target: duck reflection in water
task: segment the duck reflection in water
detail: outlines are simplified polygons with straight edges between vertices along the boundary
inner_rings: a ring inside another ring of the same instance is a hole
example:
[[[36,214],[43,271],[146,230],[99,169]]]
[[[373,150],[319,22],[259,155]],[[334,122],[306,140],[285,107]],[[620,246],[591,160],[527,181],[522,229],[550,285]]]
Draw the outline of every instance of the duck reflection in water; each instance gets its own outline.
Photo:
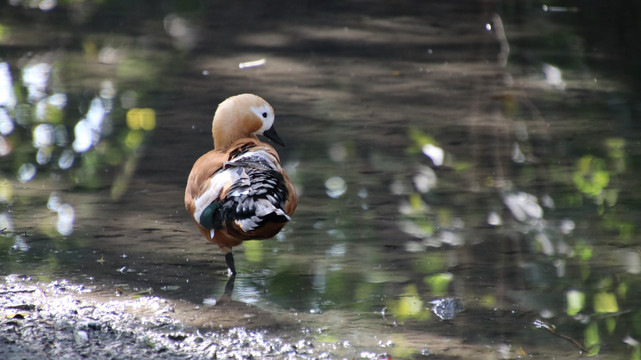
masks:
[[[214,304],[211,305],[217,306],[221,305],[230,304],[232,303],[232,296],[235,284],[236,276],[237,275],[233,274],[227,279],[223,293],[216,299]]]
[[[214,149],[201,156],[195,163],[189,175],[185,193],[185,206],[200,232],[211,242],[218,245],[224,254],[229,271],[233,275],[228,284],[231,293],[236,272],[232,249],[246,240],[267,239],[276,235],[290,219],[297,205],[297,196],[294,186],[281,166],[279,155],[272,146],[257,139],[257,135],[263,135],[278,144],[284,146],[283,142],[274,129],[274,109],[261,97],[251,94],[242,94],[228,98],[219,105],[215,113],[212,124],[212,133],[214,141]]]

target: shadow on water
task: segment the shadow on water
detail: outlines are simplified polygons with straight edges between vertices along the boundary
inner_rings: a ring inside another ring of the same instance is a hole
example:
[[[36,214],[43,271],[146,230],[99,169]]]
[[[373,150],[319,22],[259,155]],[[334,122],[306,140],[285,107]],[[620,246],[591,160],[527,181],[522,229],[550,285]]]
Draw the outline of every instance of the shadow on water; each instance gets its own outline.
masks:
[[[41,281],[63,278],[94,286],[104,297],[152,293],[182,304],[176,314],[187,324],[208,329],[241,327],[267,329],[279,336],[294,338],[302,333],[338,346],[343,356],[374,358],[383,353],[399,358],[500,357],[575,358],[577,351],[640,359],[640,322],[637,170],[639,158],[638,99],[628,91],[639,85],[637,79],[626,77],[629,64],[620,54],[627,48],[638,60],[638,44],[607,42],[614,34],[636,31],[628,20],[594,35],[594,23],[620,15],[621,8],[602,9],[591,2],[580,7],[494,1],[432,2],[300,2],[284,8],[256,2],[226,4],[203,2],[92,2],[11,1],[1,6],[0,116],[0,274],[25,274]],[[274,240],[246,242],[237,254],[238,277],[227,278],[223,257],[200,237],[182,206],[185,179],[196,157],[212,148],[209,123],[216,103],[240,91],[259,93],[275,107],[279,132],[289,146],[278,150],[301,196],[293,221]]]

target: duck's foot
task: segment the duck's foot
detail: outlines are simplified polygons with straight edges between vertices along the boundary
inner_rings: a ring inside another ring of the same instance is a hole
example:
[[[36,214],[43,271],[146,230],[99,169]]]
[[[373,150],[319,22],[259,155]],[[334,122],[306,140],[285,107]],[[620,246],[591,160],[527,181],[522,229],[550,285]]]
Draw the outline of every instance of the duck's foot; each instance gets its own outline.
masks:
[[[225,255],[225,259],[228,267],[228,269],[231,275],[232,276],[236,275],[236,272],[234,258],[232,253],[231,252],[227,252]]]

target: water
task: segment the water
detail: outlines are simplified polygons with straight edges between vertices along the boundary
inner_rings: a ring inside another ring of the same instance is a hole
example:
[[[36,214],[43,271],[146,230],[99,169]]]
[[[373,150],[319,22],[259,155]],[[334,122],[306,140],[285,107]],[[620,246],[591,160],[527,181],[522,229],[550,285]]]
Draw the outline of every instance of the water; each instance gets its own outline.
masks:
[[[107,294],[130,294],[144,290],[188,305],[178,316],[194,326],[265,328],[280,337],[312,334],[318,342],[335,343],[337,356],[419,358],[426,356],[572,358],[582,349],[558,334],[574,339],[589,353],[639,359],[640,322],[637,169],[639,154],[638,97],[633,93],[640,83],[631,59],[639,59],[635,41],[627,40],[635,21],[626,17],[613,29],[601,25],[625,10],[590,4],[580,8],[511,2],[359,3],[331,2],[274,7],[258,2],[227,6],[203,3],[138,2],[135,8],[127,1],[61,3],[46,11],[51,2],[12,2],[2,5],[0,87],[0,192],[1,206],[0,274],[25,274],[40,280],[66,279],[99,287]],[[235,252],[238,271],[228,311],[216,310],[229,284],[222,255],[198,233],[182,206],[185,180],[193,161],[211,148],[210,123],[217,102],[242,91],[263,95],[276,108],[276,126],[287,147],[277,149],[301,196],[293,220],[276,239],[247,243]],[[558,335],[534,325],[536,319],[554,325]],[[445,317],[435,301],[455,304]]]

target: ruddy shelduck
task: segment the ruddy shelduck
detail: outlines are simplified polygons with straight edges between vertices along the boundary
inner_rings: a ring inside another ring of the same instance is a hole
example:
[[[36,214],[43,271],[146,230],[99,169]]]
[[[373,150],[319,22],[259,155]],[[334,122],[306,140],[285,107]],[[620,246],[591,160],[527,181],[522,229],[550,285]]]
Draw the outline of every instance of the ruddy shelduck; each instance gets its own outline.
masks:
[[[212,124],[212,132],[214,143],[214,149],[201,156],[195,163],[189,175],[185,193],[185,207],[195,222],[200,232],[211,242],[219,246],[225,256],[226,262],[231,274],[236,274],[232,248],[241,244],[245,240],[270,238],[276,235],[290,219],[297,205],[297,194],[291,181],[281,166],[279,155],[273,147],[259,140],[257,135],[263,135],[277,144],[284,146],[283,142],[274,130],[274,109],[261,97],[251,94],[240,94],[229,98],[220,103],[215,113]]]

